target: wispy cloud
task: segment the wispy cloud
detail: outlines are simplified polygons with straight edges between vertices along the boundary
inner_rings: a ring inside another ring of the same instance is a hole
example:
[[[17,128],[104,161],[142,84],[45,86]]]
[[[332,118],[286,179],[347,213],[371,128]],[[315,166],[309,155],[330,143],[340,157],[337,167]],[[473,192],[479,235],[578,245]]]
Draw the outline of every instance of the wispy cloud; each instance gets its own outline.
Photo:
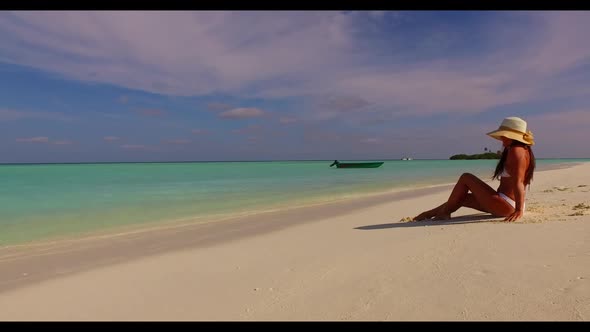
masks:
[[[237,119],[250,118],[259,117],[263,115],[264,115],[264,111],[260,109],[256,108],[236,108],[228,111],[223,112],[218,115],[222,118],[229,119]]]
[[[343,112],[360,109],[371,104],[362,98],[357,96],[341,96],[335,97],[333,96],[319,102],[319,107],[338,111]]]
[[[283,124],[288,124],[297,122],[297,119],[293,117],[281,117],[279,120],[280,123]]]
[[[223,111],[227,110],[232,109],[232,106],[228,104],[224,103],[212,102],[207,105],[208,110],[215,111]]]
[[[336,90],[355,93],[384,106],[395,106],[398,113],[427,115],[442,112],[479,113],[494,107],[530,101],[577,95],[590,92],[587,88],[579,89],[589,84],[590,80],[579,81],[574,74],[568,79],[571,70],[578,66],[590,63],[590,44],[573,42],[585,39],[582,33],[590,28],[590,15],[586,13],[559,13],[518,14],[518,17],[528,23],[507,23],[500,20],[488,28],[488,34],[498,33],[507,37],[511,34],[513,39],[526,37],[522,42],[509,45],[491,38],[487,40],[489,46],[495,46],[496,51],[473,58],[465,57],[451,57],[413,64],[398,70],[380,70],[376,67],[371,71],[363,71],[354,75],[349,75],[337,82],[338,86]]]
[[[180,145],[189,144],[191,143],[191,140],[183,139],[172,139],[170,140],[164,140],[163,143],[168,144]]]
[[[267,81],[282,77],[298,77],[315,73],[322,68],[336,69],[349,61],[342,58],[342,52],[351,48],[356,21],[372,21],[376,19],[374,14],[330,12],[188,12],[18,12],[4,13],[0,18],[0,38],[5,41],[0,47],[0,54],[3,60],[56,72],[75,79],[110,83],[130,88],[165,94],[197,95],[215,92],[239,92],[252,82]]]
[[[195,135],[207,134],[209,131],[205,129],[195,129],[191,130],[191,132],[194,136]]]
[[[74,142],[69,140],[59,140],[51,142],[52,144],[57,145],[70,145],[74,144]]]
[[[40,137],[21,138],[17,138],[15,142],[24,143],[42,143],[46,144],[47,143],[55,145],[70,145],[74,144],[74,142],[70,140],[59,140],[51,141],[48,137],[42,136],[38,136]]]
[[[27,111],[7,109],[0,109],[0,121],[14,121],[26,119],[40,119],[47,120],[66,121],[70,121],[73,119],[71,117],[67,116],[60,112],[53,112],[31,111]]]
[[[31,137],[29,138],[18,138],[17,137],[16,142],[33,143],[47,143],[49,142],[49,138],[47,137]]]
[[[141,150],[145,151],[154,150],[154,148],[150,146],[145,145],[131,144],[126,144],[119,146],[123,149],[130,150]]]
[[[103,137],[103,140],[108,142],[112,142],[120,140],[120,137],[112,136],[107,136]]]
[[[543,114],[533,115],[525,118],[528,124],[528,128],[533,132],[535,139],[535,153],[540,152],[545,155],[556,157],[586,157],[590,156],[590,145],[586,144],[589,138],[588,131],[590,127],[590,107],[586,108],[572,109],[558,109]]]
[[[161,116],[165,115],[166,112],[164,110],[158,109],[134,109],[133,111],[143,116],[147,116],[151,117],[156,116]]]
[[[581,127],[590,128],[590,107],[586,108],[574,109],[567,109],[557,110],[541,114],[533,115],[527,118],[528,127],[534,132],[541,129],[548,130],[552,129],[561,132]]]
[[[360,142],[363,143],[376,144],[381,142],[381,140],[377,138],[363,138],[365,139],[361,139]]]

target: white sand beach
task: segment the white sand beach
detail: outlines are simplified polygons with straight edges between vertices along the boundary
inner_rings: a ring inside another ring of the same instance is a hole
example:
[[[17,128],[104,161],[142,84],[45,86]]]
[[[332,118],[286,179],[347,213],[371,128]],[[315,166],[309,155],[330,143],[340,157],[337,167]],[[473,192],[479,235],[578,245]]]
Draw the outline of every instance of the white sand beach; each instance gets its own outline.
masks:
[[[531,191],[527,192],[527,210],[524,218],[514,223],[506,223],[471,209],[461,208],[451,221],[401,222],[401,218],[413,216],[446,200],[451,189],[425,191],[419,196],[388,200],[375,198],[357,204],[353,201],[343,204],[266,215],[243,220],[147,235],[141,234],[38,248],[7,248],[0,251],[0,320],[185,320],[200,321],[273,320],[302,321],[317,320],[436,321],[489,320],[565,321],[590,319],[590,162],[570,168],[536,172]]]

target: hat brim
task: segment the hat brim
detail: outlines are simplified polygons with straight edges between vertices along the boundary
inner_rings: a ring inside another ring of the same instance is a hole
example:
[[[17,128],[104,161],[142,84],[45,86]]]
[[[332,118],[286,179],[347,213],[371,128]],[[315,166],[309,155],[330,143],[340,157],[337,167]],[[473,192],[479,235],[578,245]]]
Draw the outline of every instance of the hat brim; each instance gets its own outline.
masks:
[[[518,141],[528,145],[533,145],[535,144],[533,139],[525,139],[523,134],[520,134],[512,131],[502,130],[497,130],[487,133],[487,135],[500,141],[502,137],[504,137]]]

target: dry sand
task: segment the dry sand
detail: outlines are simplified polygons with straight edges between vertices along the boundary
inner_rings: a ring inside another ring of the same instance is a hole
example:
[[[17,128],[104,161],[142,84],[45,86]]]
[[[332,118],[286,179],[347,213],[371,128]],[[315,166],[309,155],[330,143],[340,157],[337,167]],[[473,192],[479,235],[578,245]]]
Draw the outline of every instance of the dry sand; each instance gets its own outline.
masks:
[[[447,222],[399,222],[403,219],[444,202],[451,191],[448,187],[418,192],[411,196],[386,196],[251,217],[240,220],[130,235],[34,247],[0,249],[0,320],[355,320],[590,320],[590,162],[570,168],[537,172],[531,190],[527,195],[527,211],[524,218],[514,223],[506,223],[474,210],[462,208]]]

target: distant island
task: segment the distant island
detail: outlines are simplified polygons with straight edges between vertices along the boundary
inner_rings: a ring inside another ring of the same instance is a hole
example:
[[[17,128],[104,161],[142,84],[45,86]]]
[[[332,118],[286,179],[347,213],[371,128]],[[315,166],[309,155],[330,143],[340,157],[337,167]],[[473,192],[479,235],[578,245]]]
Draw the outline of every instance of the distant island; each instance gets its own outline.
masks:
[[[464,154],[460,154],[454,155],[449,158],[451,160],[470,160],[491,159],[500,159],[501,157],[501,151],[493,152],[485,147],[484,151],[488,151],[487,152],[480,154],[474,154],[470,155]]]

